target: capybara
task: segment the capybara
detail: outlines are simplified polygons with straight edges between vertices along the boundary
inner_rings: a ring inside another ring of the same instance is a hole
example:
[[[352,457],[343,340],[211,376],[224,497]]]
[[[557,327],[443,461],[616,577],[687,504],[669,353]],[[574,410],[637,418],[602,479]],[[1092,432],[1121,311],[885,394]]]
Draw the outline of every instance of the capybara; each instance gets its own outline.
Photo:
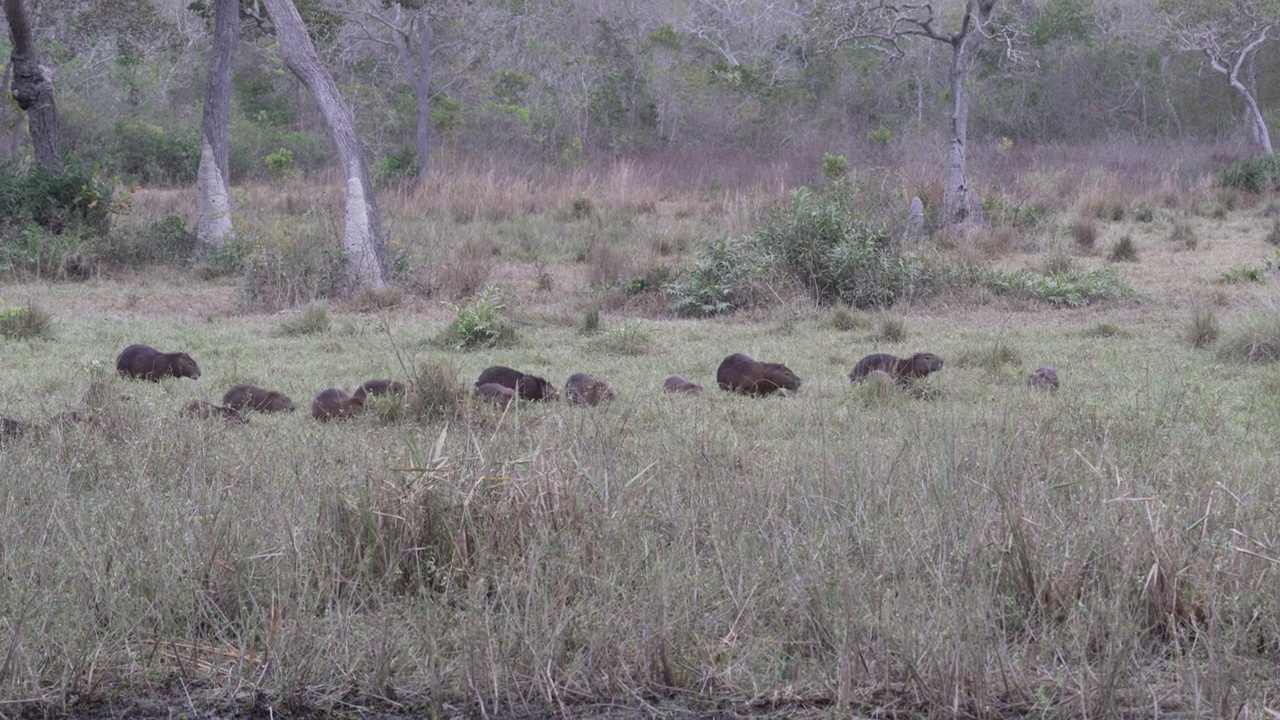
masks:
[[[364,382],[352,393],[353,397],[357,397],[363,399],[368,396],[379,396],[391,394],[402,395],[406,394],[406,387],[401,383],[393,380],[381,379],[372,379]]]
[[[25,422],[8,418],[0,417],[0,445],[4,444],[5,441],[12,438],[18,438],[26,434],[32,428],[29,424]]]
[[[1044,366],[1031,373],[1027,379],[1027,384],[1033,388],[1046,389],[1052,392],[1058,390],[1059,386],[1059,380],[1055,369],[1051,366]]]
[[[490,383],[498,384],[515,390],[521,399],[530,400],[549,400],[557,398],[557,390],[546,380],[537,376],[529,375],[505,366],[491,366],[482,372],[475,384],[476,387]]]
[[[363,410],[363,398],[355,398],[342,390],[334,388],[329,388],[318,394],[314,399],[311,405],[311,414],[313,418],[320,421],[339,420],[354,416]]]
[[[849,379],[854,382],[860,381],[873,371],[880,370],[889,373],[899,385],[906,386],[915,379],[940,370],[943,366],[943,359],[933,353],[917,353],[907,358],[899,358],[889,353],[874,353],[862,358],[848,375]]]
[[[565,384],[564,394],[566,401],[570,404],[595,406],[603,402],[613,401],[615,395],[611,388],[604,382],[587,373],[572,373]]]
[[[800,387],[801,381],[787,366],[777,363],[769,363],[757,361],[742,353],[736,353],[726,357],[719,366],[716,377],[719,387],[724,390],[754,395],[766,395],[781,390],[795,391]]]
[[[184,417],[191,417],[204,420],[215,419],[221,419],[230,424],[244,424],[248,421],[237,409],[213,404],[202,400],[193,400],[186,405],[179,414]]]
[[[495,383],[486,383],[476,386],[473,392],[476,396],[488,401],[503,405],[508,405],[517,399],[517,395],[516,391],[508,387]]]
[[[684,393],[697,395],[704,393],[704,388],[700,385],[689,381],[678,375],[674,375],[667,378],[664,383],[664,392],[669,393]]]
[[[191,356],[182,352],[165,353],[143,344],[133,344],[124,349],[117,358],[116,367],[119,374],[124,378],[141,379],[155,382],[170,376],[178,378],[187,377],[194,379],[199,378],[201,373],[197,364]]]
[[[284,411],[295,411],[295,404],[287,396],[282,393],[247,384],[238,384],[232,386],[223,396],[222,403],[231,408],[241,411],[277,412]]]

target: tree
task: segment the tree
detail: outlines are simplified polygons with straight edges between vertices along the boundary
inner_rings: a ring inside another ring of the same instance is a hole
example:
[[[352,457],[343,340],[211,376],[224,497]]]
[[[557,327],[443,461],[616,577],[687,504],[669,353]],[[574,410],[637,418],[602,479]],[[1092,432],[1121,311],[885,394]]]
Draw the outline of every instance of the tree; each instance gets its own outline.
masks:
[[[842,0],[822,7],[818,14],[820,29],[834,46],[856,41],[870,41],[898,56],[903,54],[902,42],[914,36],[950,45],[952,51],[949,78],[952,104],[951,115],[951,137],[942,205],[938,222],[943,225],[983,223],[982,209],[976,194],[970,189],[966,173],[969,100],[969,82],[974,58],[983,40],[997,34],[992,22],[992,15],[998,0],[965,0],[955,31],[945,32],[936,27],[938,1],[898,2],[891,0]],[[1002,37],[1009,43],[1008,30],[1001,30]]]
[[[346,185],[346,207],[343,244],[348,264],[348,279],[352,286],[382,287],[389,276],[386,250],[373,187],[363,149],[355,129],[354,116],[340,94],[336,84],[320,63],[314,46],[292,0],[262,0],[276,32],[282,58],[291,71],[312,94],[332,132]]]
[[[205,250],[220,247],[232,231],[229,184],[229,146],[228,131],[234,62],[238,38],[239,0],[214,0],[214,33],[207,66],[201,132],[200,162],[197,177],[198,204],[196,220],[196,233],[199,246]]]
[[[1224,75],[1230,87],[1242,96],[1247,106],[1247,123],[1252,141],[1267,155],[1273,155],[1274,151],[1265,119],[1258,104],[1256,89],[1242,81],[1240,72],[1250,64],[1252,55],[1269,40],[1280,24],[1280,0],[1160,0],[1156,6],[1163,19],[1168,37],[1179,51],[1203,52],[1214,71]]]
[[[47,168],[57,168],[60,163],[60,129],[54,97],[51,71],[41,64],[29,18],[22,0],[3,0],[3,6],[12,41],[11,63],[13,70],[12,94],[19,107],[27,114],[29,131],[34,147],[37,164]]]

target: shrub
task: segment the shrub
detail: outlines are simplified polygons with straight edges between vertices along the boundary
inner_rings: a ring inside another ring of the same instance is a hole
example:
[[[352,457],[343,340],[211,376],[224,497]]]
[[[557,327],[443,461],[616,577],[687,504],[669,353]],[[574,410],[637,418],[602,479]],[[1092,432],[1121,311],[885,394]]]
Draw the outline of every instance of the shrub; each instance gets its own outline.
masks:
[[[1131,235],[1126,234],[1114,244],[1109,255],[1109,259],[1113,262],[1136,262],[1138,259],[1136,246]]]
[[[1191,317],[1185,326],[1183,334],[1186,341],[1193,348],[1202,349],[1210,346],[1220,337],[1220,328],[1216,313],[1211,307],[1197,306],[1194,310]]]
[[[107,235],[114,199],[110,186],[98,179],[96,171],[83,165],[72,163],[57,171],[37,165],[21,174],[13,160],[0,165],[0,232],[7,227],[21,227],[34,223],[55,234],[60,234],[65,229],[83,226],[100,235]]]
[[[111,136],[113,166],[118,172],[130,176],[136,183],[152,186],[158,185],[171,186],[194,184],[200,159],[200,143],[197,126],[176,123],[164,125],[134,117],[118,121]]]
[[[870,222],[850,208],[853,186],[842,183],[818,192],[803,187],[793,192],[789,208],[776,213],[757,230],[754,243],[804,285],[814,300],[823,304],[839,302],[858,308],[887,307],[925,280],[923,263],[903,258],[890,243],[890,234],[886,224]]]
[[[1217,353],[1223,360],[1252,363],[1266,363],[1280,361],[1280,313],[1274,311],[1251,314],[1224,334]]]
[[[9,339],[47,339],[53,336],[53,323],[52,316],[38,306],[33,303],[25,307],[6,308],[0,300],[0,336]]]
[[[336,296],[342,291],[346,264],[344,250],[307,215],[276,219],[270,226],[259,230],[255,236],[245,231],[247,248],[243,256],[240,295],[243,304],[251,308],[280,309]]]
[[[41,278],[60,279],[86,279],[98,269],[102,250],[100,241],[83,226],[63,232],[54,232],[32,222],[25,227],[0,234],[0,272],[7,274],[28,275]]]
[[[1280,190],[1280,156],[1272,155],[1263,157],[1242,159],[1215,170],[1215,180],[1219,186],[1244,190],[1255,193],[1260,193],[1272,190]]]
[[[187,227],[183,219],[175,215],[169,215],[159,220],[151,222],[139,230],[125,233],[119,227],[110,235],[105,251],[111,262],[133,267],[151,264],[170,264],[183,263],[196,252],[197,242],[195,233]]]
[[[843,155],[826,153],[823,158],[821,170],[823,177],[830,182],[836,182],[843,179],[848,175],[849,167],[849,161]]]
[[[327,312],[327,305],[323,303],[313,303],[304,308],[301,312],[288,317],[281,322],[276,330],[276,335],[288,337],[322,333],[328,331],[330,327],[330,322]]]
[[[838,331],[845,332],[870,327],[870,322],[866,317],[845,307],[838,306],[833,309],[830,315],[829,322],[830,327]]]
[[[596,305],[592,305],[585,310],[583,321],[581,325],[581,332],[585,334],[594,334],[600,332],[600,308]]]
[[[1095,301],[1121,299],[1135,295],[1133,289],[1122,281],[1112,267],[1088,271],[1075,270],[1054,274],[1043,274],[1026,271],[991,271],[986,284],[998,294],[1008,294],[1069,307],[1080,307]]]
[[[451,305],[457,313],[457,319],[445,328],[438,337],[438,343],[458,351],[513,345],[516,340],[516,329],[514,324],[504,313],[505,307],[498,287],[489,286],[464,306]]]
[[[763,278],[771,263],[770,259],[749,243],[723,236],[719,240],[696,254],[692,270],[685,277],[665,285],[664,289],[676,299],[669,305],[673,311],[683,315],[713,315],[753,306],[758,303],[764,293]]]

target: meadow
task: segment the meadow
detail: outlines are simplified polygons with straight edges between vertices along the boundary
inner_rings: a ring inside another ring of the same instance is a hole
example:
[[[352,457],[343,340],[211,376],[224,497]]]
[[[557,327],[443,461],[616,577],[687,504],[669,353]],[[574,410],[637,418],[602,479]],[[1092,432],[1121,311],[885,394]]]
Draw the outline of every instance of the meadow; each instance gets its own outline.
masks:
[[[382,713],[431,716],[755,714],[830,716],[1275,717],[1280,710],[1280,452],[1280,321],[1274,268],[1280,197],[1219,189],[1194,161],[1176,173],[1157,163],[1085,169],[1052,147],[1022,158],[985,160],[986,193],[1007,208],[1036,208],[1034,223],[994,220],[990,229],[917,240],[918,252],[1005,269],[1113,267],[1132,295],[1068,307],[976,286],[868,311],[814,303],[802,290],[778,285],[772,300],[733,314],[697,319],[673,314],[655,279],[673,278],[711,238],[748,233],[797,185],[819,180],[814,157],[719,169],[676,185],[658,167],[632,163],[542,177],[468,167],[380,197],[401,271],[394,291],[318,302],[285,281],[249,298],[241,277],[204,278],[186,268],[103,268],[76,282],[13,277],[0,286],[5,308],[40,308],[52,325],[38,337],[0,339],[0,416],[38,422],[64,410],[94,408],[98,420],[6,441],[0,456],[0,713]],[[339,203],[322,182],[238,189],[242,220],[266,244],[331,231]],[[537,402],[504,410],[467,397],[475,376],[498,363],[563,382],[580,370],[609,381],[618,399],[595,409]],[[318,391],[378,377],[413,381],[416,414],[386,403],[347,423],[317,423],[302,409]],[[232,426],[178,417],[180,407],[245,381],[286,392],[301,409]],[[457,352],[438,341],[462,305],[487,286],[498,288],[517,335],[510,346]],[[914,393],[852,385],[844,376],[865,353],[933,351],[947,362]],[[749,398],[715,390],[715,366],[733,351],[788,365],[804,382],[794,396]],[[114,376],[114,356],[130,342],[189,352],[201,365],[201,378],[133,383]],[[190,210],[191,191],[137,191],[123,228]],[[886,181],[890,198],[939,192],[925,168],[857,169]],[[675,373],[707,386],[705,397],[663,395],[662,380]],[[1052,364],[1063,382],[1056,394],[1026,387],[1027,372]]]

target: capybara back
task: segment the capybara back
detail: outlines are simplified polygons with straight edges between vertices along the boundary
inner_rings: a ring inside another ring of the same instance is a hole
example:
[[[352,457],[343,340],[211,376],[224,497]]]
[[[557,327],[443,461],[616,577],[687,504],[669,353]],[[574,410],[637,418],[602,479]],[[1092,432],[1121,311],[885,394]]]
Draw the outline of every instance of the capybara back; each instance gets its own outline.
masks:
[[[742,353],[736,353],[725,357],[717,371],[717,383],[722,390],[754,395],[767,395],[780,390],[796,391],[801,386],[801,380],[786,365],[758,361]]]
[[[678,375],[671,375],[664,382],[664,392],[671,393],[702,394],[705,389],[700,385],[689,381]]]
[[[898,384],[906,385],[915,379],[922,377],[942,369],[944,363],[942,358],[932,353],[920,352],[906,358],[899,358],[889,353],[874,353],[866,356],[857,363],[848,376],[851,381],[858,382],[873,372],[882,371],[891,375]]]
[[[603,402],[613,401],[615,395],[611,388],[604,382],[587,373],[573,373],[568,379],[565,386],[564,395],[568,404],[595,406]]]
[[[517,396],[516,391],[511,388],[495,383],[487,383],[476,386],[473,392],[476,396],[487,401],[503,405],[507,405],[516,400]]]
[[[508,387],[517,392],[520,398],[527,400],[547,400],[556,398],[556,391],[550,383],[542,378],[524,373],[506,366],[492,366],[483,370],[475,384],[476,387],[491,383]]]
[[[341,389],[329,388],[316,395],[311,405],[311,414],[313,418],[320,421],[339,420],[350,418],[363,410],[363,399],[353,397]]]
[[[281,412],[295,411],[296,407],[292,400],[281,392],[265,389],[257,386],[246,384],[238,384],[232,386],[223,396],[222,403],[227,406],[242,411]]]
[[[401,383],[393,380],[385,379],[372,379],[364,382],[352,393],[353,397],[357,397],[363,399],[369,396],[380,396],[392,394],[397,395],[404,395],[406,392],[405,386]]]
[[[119,374],[125,378],[158,381],[164,377],[189,378],[196,379],[200,377],[200,369],[192,357],[184,352],[165,353],[143,344],[134,344],[125,348],[117,358],[116,367]]]
[[[1050,366],[1043,366],[1034,371],[1027,379],[1027,384],[1034,388],[1055,391],[1059,389],[1059,380],[1055,369]]]

